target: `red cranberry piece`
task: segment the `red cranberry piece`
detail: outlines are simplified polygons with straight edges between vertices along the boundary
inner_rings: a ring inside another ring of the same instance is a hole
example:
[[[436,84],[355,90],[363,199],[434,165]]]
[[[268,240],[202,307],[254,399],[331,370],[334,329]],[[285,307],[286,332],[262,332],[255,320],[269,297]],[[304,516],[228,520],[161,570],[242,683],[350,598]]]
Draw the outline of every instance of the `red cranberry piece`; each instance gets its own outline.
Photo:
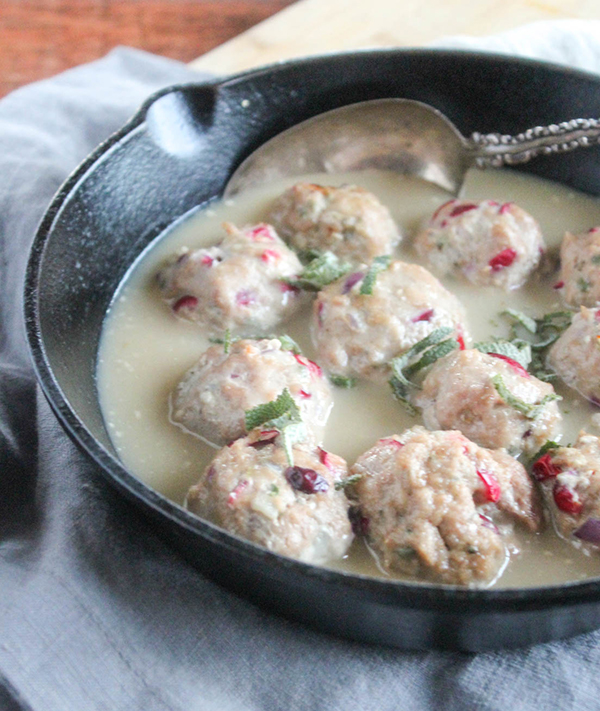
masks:
[[[485,497],[486,501],[496,503],[500,498],[501,494],[501,490],[495,476],[490,472],[483,470],[477,470],[477,474],[481,480],[484,486]]]
[[[461,350],[465,350],[466,348],[464,337],[462,334],[458,334],[456,338],[457,341],[459,345],[459,349]]]
[[[457,202],[457,199],[453,199],[446,202],[439,206],[433,214],[430,222],[434,222],[443,210],[450,205],[451,205]]]
[[[553,286],[553,289],[558,290],[563,288],[565,284],[562,280],[558,282]]]
[[[477,209],[478,205],[471,203],[466,204],[458,205],[451,210],[449,217],[456,217],[468,211],[475,209]]]
[[[300,396],[304,399],[308,399],[312,397],[311,393],[308,392],[302,389],[302,390],[299,391]]]
[[[238,305],[242,306],[246,306],[254,304],[256,300],[255,295],[252,291],[248,290],[242,290],[236,293],[236,301]]]
[[[383,438],[379,440],[379,443],[385,445],[389,445],[397,448],[398,449],[402,448],[404,445],[393,437],[386,437],[388,438]]]
[[[331,471],[335,468],[332,461],[331,462],[331,457],[329,453],[325,450],[319,447],[319,458],[321,463],[325,466]]]
[[[502,360],[508,364],[514,372],[523,377],[529,378],[531,376],[528,372],[521,364],[514,360],[509,357],[502,354],[494,353],[490,352],[489,355]]]
[[[248,480],[241,480],[236,486],[230,493],[227,500],[227,506],[234,507],[236,502],[240,495],[243,491],[248,485]]]
[[[577,493],[570,488],[557,482],[556,483],[553,490],[553,496],[556,506],[562,511],[574,515],[578,515],[582,509],[582,504],[579,500]]]
[[[357,536],[364,536],[368,534],[370,522],[368,518],[363,516],[359,507],[357,506],[351,506],[348,511],[348,515],[351,525],[353,533]]]
[[[300,291],[300,288],[296,286],[282,281],[281,283],[280,281],[280,288],[281,292],[285,293],[288,292],[292,292],[296,293]]]
[[[505,214],[510,211],[511,207],[515,203],[509,202],[502,204],[499,209],[499,214]]]
[[[537,481],[544,481],[556,477],[561,472],[560,468],[553,464],[551,455],[547,452],[535,462],[532,467],[532,474]]]
[[[180,310],[185,309],[191,310],[195,308],[198,304],[198,299],[191,295],[185,295],[180,298],[173,304],[172,308],[175,313],[178,313]]]
[[[356,284],[364,278],[364,272],[356,272],[347,277],[344,283],[342,290],[342,294],[347,294],[353,287]]]
[[[594,233],[600,230],[600,227],[593,227],[587,232],[592,233]]]
[[[292,488],[306,494],[314,494],[318,492],[326,492],[329,488],[329,484],[319,473],[312,469],[296,466],[286,468],[285,473],[286,479]]]
[[[414,317],[410,320],[414,323],[424,321],[430,321],[434,314],[434,310],[435,309],[431,308]]]
[[[506,267],[509,267],[514,261],[517,255],[517,253],[514,249],[510,248],[506,248],[499,253],[495,256],[489,261],[489,265],[494,273]]]
[[[261,432],[258,439],[247,446],[249,446],[255,449],[261,449],[266,446],[272,444],[279,434],[278,430],[266,430]]]
[[[201,264],[206,266],[211,267],[214,261],[213,257],[207,254],[206,254],[202,256],[201,260]]]
[[[500,531],[499,530],[493,521],[489,516],[483,514],[479,514],[480,518],[482,521],[482,525],[492,530],[499,535]]]
[[[304,356],[300,354],[293,354],[298,363],[308,368],[311,374],[316,377],[322,377],[322,370],[318,364],[310,360]]]
[[[262,261],[268,264],[277,262],[280,258],[281,254],[277,251],[272,249],[267,249],[262,252],[261,257]]]
[[[589,399],[591,403],[597,407],[600,407],[600,398],[599,398],[595,396],[591,396]]]
[[[595,313],[595,319],[596,321],[600,321],[600,309],[597,309]]]
[[[273,236],[271,227],[268,225],[263,223],[258,225],[251,229],[248,233],[251,238],[256,241],[274,241],[274,236]]]

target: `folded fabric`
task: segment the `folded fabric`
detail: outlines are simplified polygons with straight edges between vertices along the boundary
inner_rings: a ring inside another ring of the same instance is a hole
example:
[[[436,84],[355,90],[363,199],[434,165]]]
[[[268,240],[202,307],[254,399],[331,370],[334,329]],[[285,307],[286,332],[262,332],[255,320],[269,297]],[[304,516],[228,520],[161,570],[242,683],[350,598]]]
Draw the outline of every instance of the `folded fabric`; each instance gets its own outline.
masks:
[[[600,632],[520,651],[473,655],[431,652],[414,653],[358,644],[320,634],[269,614],[217,587],[171,551],[131,506],[107,485],[93,464],[68,440],[36,386],[23,334],[21,292],[27,252],[38,223],[55,190],[82,158],[123,123],[150,92],[164,85],[201,78],[181,64],[132,50],[118,49],[100,61],[15,92],[0,102],[0,593],[0,708],[40,711],[217,711],[355,709],[362,711],[498,709],[596,708],[599,689]],[[527,39],[544,48],[544,57],[575,63],[571,48],[584,45],[600,60],[600,39],[592,41],[588,22],[582,27],[555,25],[526,29],[507,39],[523,48]],[[499,51],[502,37],[477,41]]]

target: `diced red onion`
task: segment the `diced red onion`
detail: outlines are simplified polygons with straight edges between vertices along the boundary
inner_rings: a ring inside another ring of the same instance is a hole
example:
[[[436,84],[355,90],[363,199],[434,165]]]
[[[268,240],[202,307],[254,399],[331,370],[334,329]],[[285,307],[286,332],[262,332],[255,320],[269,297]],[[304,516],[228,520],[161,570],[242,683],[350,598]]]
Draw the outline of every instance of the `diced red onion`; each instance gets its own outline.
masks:
[[[356,272],[347,277],[344,283],[342,290],[342,294],[347,294],[353,287],[356,284],[364,278],[364,272]]]

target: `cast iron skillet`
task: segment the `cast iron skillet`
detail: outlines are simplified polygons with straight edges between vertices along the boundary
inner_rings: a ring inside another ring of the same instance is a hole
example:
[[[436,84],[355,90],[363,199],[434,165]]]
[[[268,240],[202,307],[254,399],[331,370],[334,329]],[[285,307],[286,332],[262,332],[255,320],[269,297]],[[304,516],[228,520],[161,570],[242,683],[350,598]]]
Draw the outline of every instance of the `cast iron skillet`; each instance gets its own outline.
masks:
[[[389,644],[404,648],[449,648],[476,651],[518,646],[573,635],[600,626],[600,580],[535,589],[479,590],[408,584],[329,571],[275,555],[198,520],[133,477],[119,463],[104,426],[96,393],[95,366],[102,321],[113,294],[135,258],[164,228],[192,208],[219,195],[230,174],[253,149],[278,132],[316,114],[348,103],[386,97],[404,97],[424,101],[443,111],[466,136],[473,131],[515,133],[529,127],[581,117],[600,116],[600,78],[551,65],[506,57],[450,51],[363,51],[290,62],[254,71],[219,82],[171,87],[152,96],[129,123],[86,160],[59,191],[42,222],[33,246],[26,279],[26,319],[29,342],[42,388],[67,432],[101,467],[108,480],[142,509],[161,533],[194,564],[217,581],[269,609],[326,631],[359,640]],[[569,154],[539,158],[522,169],[600,195],[600,147]]]

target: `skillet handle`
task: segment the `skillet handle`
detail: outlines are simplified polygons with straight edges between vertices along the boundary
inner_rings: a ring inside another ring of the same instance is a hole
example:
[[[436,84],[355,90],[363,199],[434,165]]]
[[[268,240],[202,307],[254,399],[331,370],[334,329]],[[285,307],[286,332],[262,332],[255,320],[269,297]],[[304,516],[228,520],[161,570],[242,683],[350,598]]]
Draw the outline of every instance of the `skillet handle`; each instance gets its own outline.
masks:
[[[482,134],[477,132],[472,134],[469,142],[473,163],[479,168],[495,168],[527,162],[538,155],[567,152],[578,148],[587,147],[600,143],[600,119],[588,118],[590,119],[576,119],[558,124],[531,128],[515,136],[505,135],[496,133]]]

